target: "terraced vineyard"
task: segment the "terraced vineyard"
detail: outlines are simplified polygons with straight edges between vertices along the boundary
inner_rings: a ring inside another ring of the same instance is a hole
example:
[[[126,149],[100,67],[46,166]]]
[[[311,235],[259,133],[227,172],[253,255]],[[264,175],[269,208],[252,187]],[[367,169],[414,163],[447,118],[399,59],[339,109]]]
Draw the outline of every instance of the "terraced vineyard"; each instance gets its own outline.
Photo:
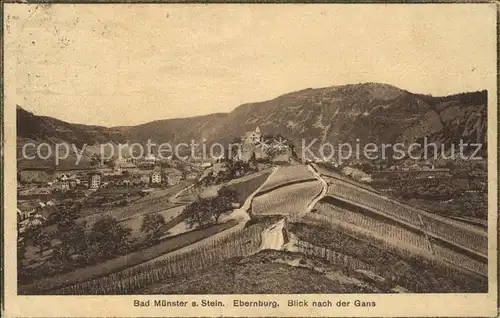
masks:
[[[473,259],[461,253],[456,252],[452,250],[437,244],[433,244],[432,247],[435,254],[437,256],[443,260],[452,264],[454,264],[472,271],[483,276],[488,276],[488,265]]]
[[[401,248],[417,248],[428,253],[432,253],[429,240],[423,236],[400,227],[385,223],[368,216],[337,207],[325,202],[319,202],[315,207],[317,213],[308,214],[306,217],[320,221],[322,220],[334,224],[338,224],[345,223],[353,226],[363,233],[371,235],[377,238],[380,238],[394,246]]]
[[[327,194],[337,198],[343,199],[355,204],[358,204],[369,209],[382,212],[383,214],[387,214],[401,221],[420,227],[422,224],[418,215],[408,208],[402,205],[399,205],[383,198],[366,191],[364,191],[349,184],[336,182],[329,185]]]
[[[290,183],[305,181],[316,180],[315,176],[311,172],[306,165],[293,165],[291,166],[279,167],[277,171],[270,177],[260,190],[260,192],[265,192],[278,187],[286,185]]]
[[[445,241],[459,247],[473,252],[483,257],[487,257],[487,236],[486,232],[463,225],[455,221],[450,220],[446,220],[442,217],[436,216],[409,206],[404,205],[369,191],[360,188],[342,181],[336,180],[328,185],[327,195],[342,200],[392,219],[414,228],[419,231],[422,231],[431,236]]]
[[[385,223],[375,218],[341,208],[327,202],[320,202],[315,207],[317,212],[306,215],[302,219],[309,220],[338,227],[354,234],[358,233],[368,238],[372,237],[377,240],[384,246],[390,247],[409,252],[413,254],[419,249],[419,255],[426,257],[433,263],[438,262],[444,262],[450,264],[454,267],[458,267],[483,276],[487,276],[487,264],[483,263],[457,251],[448,248],[437,242],[430,242],[426,235],[413,232],[395,225]]]
[[[486,267],[460,253],[457,256],[455,251],[443,248],[434,255],[428,252],[415,254],[411,251],[395,248],[381,240],[367,235],[353,227],[344,226],[328,221],[327,217],[316,213],[309,213],[300,220],[290,223],[290,232],[296,236],[295,246],[302,251],[303,242],[313,242],[316,247],[313,256],[330,259],[341,265],[343,261],[350,268],[356,268],[357,264],[341,257],[334,257],[340,254],[349,256],[369,265],[368,270],[385,278],[387,282],[407,288],[411,292],[442,292],[446,293],[455,292],[461,293],[466,292],[487,292],[487,277],[482,269]],[[316,222],[310,217],[319,217]],[[330,257],[326,250],[330,250]],[[476,270],[471,269],[477,266]]]
[[[487,248],[488,244],[486,233],[482,234],[480,230],[473,231],[470,229],[464,230],[442,220],[425,215],[421,215],[424,225],[424,229],[431,233],[442,237],[446,239],[457,243],[474,251],[477,251],[486,256],[488,252]]]
[[[317,180],[315,181],[309,181],[279,188],[267,193],[254,197],[252,204],[252,214],[259,216],[260,215],[289,215],[293,217],[301,214],[306,211],[308,206],[314,198],[320,194],[322,189],[322,183]]]

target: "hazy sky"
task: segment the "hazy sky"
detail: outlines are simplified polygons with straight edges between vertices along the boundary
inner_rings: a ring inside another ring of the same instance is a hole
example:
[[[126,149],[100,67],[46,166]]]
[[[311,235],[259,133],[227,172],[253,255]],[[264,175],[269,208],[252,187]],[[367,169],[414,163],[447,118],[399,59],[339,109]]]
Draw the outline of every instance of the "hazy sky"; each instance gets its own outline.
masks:
[[[6,46],[11,47],[18,60],[16,75],[18,105],[37,114],[53,116],[71,122],[109,126],[130,125],[161,119],[230,111],[242,103],[267,100],[289,92],[306,88],[365,82],[379,82],[388,83],[413,92],[439,95],[484,89],[485,78],[492,75],[491,60],[482,56],[495,49],[494,8],[490,5],[285,5],[24,5],[5,4]]]

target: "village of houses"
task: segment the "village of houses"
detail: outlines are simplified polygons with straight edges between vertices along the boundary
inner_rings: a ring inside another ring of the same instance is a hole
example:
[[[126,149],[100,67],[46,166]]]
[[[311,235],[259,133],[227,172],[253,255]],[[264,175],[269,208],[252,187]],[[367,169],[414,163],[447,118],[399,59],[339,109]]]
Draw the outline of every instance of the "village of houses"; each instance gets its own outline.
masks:
[[[158,189],[175,186],[183,181],[193,181],[200,177],[204,169],[212,166],[213,162],[182,162],[178,160],[161,161],[152,153],[137,161],[130,158],[117,158],[108,165],[99,165],[95,167],[84,169],[53,171],[35,168],[20,171],[18,177],[18,217],[23,221],[36,213],[47,219],[52,207],[65,200],[74,200],[83,204],[87,203],[91,206],[94,202],[93,197],[103,198],[99,194],[105,194],[108,198],[113,199],[113,193],[119,194],[119,198],[125,198],[128,194],[138,193],[145,195]],[[121,203],[113,201],[109,205]]]

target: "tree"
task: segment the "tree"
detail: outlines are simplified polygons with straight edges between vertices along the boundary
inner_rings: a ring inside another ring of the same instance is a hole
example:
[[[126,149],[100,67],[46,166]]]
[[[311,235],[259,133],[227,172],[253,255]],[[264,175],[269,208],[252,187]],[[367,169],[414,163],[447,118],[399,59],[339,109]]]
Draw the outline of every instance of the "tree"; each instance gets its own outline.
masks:
[[[184,212],[186,215],[186,222],[191,229],[195,226],[204,227],[217,223],[220,216],[224,211],[220,202],[216,196],[211,198],[202,198],[190,204],[185,208]]]
[[[46,221],[44,217],[42,215],[38,214],[34,214],[29,216],[25,223],[23,236],[25,240],[33,241],[33,245],[37,245],[37,240],[41,233],[42,233],[43,227]]]
[[[43,226],[45,222],[45,218],[42,215],[38,214],[32,214],[34,215],[30,215],[26,223],[26,228],[31,232],[39,232]]]
[[[210,208],[205,204],[206,199],[200,199],[191,203],[185,208],[183,212],[186,216],[186,222],[189,228],[192,228],[196,226],[200,227],[204,227],[213,224],[213,217],[211,213]]]
[[[227,210],[231,209],[234,202],[238,202],[238,193],[234,190],[226,186],[224,186],[218,190],[218,196],[219,200],[221,203],[221,209],[226,210]]]
[[[183,212],[186,216],[186,222],[191,229],[195,226],[202,227],[208,226],[217,223],[221,215],[232,208],[232,203],[238,201],[237,193],[233,190],[223,186],[218,192],[217,197],[205,198],[198,198],[198,200],[186,206]]]
[[[118,255],[125,254],[128,250],[129,242],[131,231],[129,228],[124,228],[114,217],[106,216],[94,223],[90,232],[87,236],[87,243],[88,247],[86,251],[86,256],[89,261],[98,261],[108,259]]]
[[[97,165],[102,161],[102,157],[98,154],[95,154],[94,152],[90,158],[90,164],[93,166]]]
[[[250,159],[251,162],[256,162],[256,155],[255,151],[253,151]]]
[[[156,214],[148,214],[143,217],[141,226],[140,231],[146,235],[147,239],[151,242],[155,241],[164,234],[165,230],[166,223],[164,217],[160,214],[154,213]]]
[[[20,263],[24,258],[24,257],[26,250],[26,246],[25,233],[21,231],[21,224],[22,218],[21,220],[21,216],[18,212],[17,217],[17,234],[18,232],[17,249],[18,267],[18,269],[21,264]]]
[[[23,261],[25,256],[26,250],[26,244],[24,238],[20,237],[18,240],[17,245],[17,266],[18,270],[22,270],[24,266],[23,265]]]
[[[213,171],[210,171],[201,181],[202,184],[205,185],[210,185],[214,183],[215,177],[215,176]]]
[[[18,273],[19,273],[24,270],[24,266],[23,261],[25,256],[26,250],[26,242],[25,235],[26,233],[21,231],[21,224],[22,218],[21,220],[21,216],[18,212],[17,217],[17,231],[18,235],[17,244],[17,263]]]
[[[63,213],[61,221],[57,225],[57,231],[56,236],[61,242],[56,249],[55,254],[56,259],[63,263],[67,261],[69,257],[72,253],[84,253],[87,248],[86,235],[85,237],[86,222],[78,224],[75,221],[74,216],[70,213]]]

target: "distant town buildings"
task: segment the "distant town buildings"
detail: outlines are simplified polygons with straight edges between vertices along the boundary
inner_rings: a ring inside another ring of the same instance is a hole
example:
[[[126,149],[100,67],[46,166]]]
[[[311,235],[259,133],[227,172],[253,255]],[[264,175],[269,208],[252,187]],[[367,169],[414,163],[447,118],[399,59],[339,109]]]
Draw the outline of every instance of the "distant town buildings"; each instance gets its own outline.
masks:
[[[152,172],[151,173],[151,183],[154,184],[160,184],[162,181],[162,174],[160,169],[158,168],[154,168],[156,169]]]
[[[100,174],[93,174],[91,175],[90,188],[93,189],[97,189],[99,188],[101,184],[102,178]]]
[[[168,185],[172,186],[177,184],[181,181],[182,177],[182,172],[179,170],[175,168],[167,168],[163,170],[163,172],[166,177]]]

